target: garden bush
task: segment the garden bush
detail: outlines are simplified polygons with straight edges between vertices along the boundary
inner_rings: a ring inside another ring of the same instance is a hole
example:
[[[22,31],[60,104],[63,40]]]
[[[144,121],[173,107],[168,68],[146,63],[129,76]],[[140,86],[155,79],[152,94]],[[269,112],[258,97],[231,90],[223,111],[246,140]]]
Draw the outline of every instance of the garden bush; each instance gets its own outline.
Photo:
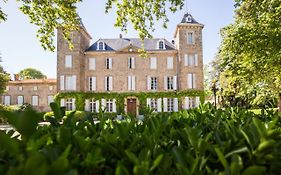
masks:
[[[12,137],[13,131],[6,133],[0,130],[0,174],[34,174],[38,175],[53,174],[114,174],[119,175],[134,174],[138,175],[149,174],[237,174],[247,175],[252,174],[280,174],[281,160],[281,127],[280,114],[275,111],[263,111],[258,115],[248,110],[236,108],[216,109],[210,105],[206,105],[187,111],[181,111],[177,113],[153,113],[146,115],[144,121],[140,123],[131,117],[121,121],[113,120],[100,114],[98,123],[94,124],[92,115],[86,115],[78,119],[73,111],[65,118],[58,106],[51,104],[53,111],[54,117],[47,117],[51,125],[37,126],[41,116],[34,111],[29,110],[17,113],[2,111],[3,115],[7,117],[8,122],[20,133],[20,140],[18,136]]]

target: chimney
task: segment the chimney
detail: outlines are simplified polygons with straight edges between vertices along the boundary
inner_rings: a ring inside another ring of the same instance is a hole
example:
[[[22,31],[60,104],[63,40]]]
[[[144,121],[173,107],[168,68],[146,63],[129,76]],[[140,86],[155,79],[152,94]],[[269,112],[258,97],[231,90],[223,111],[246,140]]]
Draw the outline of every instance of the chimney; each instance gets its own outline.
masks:
[[[119,38],[122,39],[122,34],[119,34]]]

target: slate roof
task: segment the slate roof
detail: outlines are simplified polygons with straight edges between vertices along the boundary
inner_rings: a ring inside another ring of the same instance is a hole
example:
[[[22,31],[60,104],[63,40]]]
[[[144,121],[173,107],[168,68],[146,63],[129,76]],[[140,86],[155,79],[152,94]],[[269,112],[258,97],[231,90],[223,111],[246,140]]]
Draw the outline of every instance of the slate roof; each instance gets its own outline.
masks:
[[[130,46],[130,45],[133,47],[142,48],[142,42],[140,39],[136,38],[118,38],[114,39],[100,39],[93,44],[87,49],[86,48],[86,52],[93,51],[100,51],[96,49],[99,42],[104,42],[105,44],[105,50],[100,50],[103,51],[117,51]],[[160,50],[156,47],[158,47],[158,42],[161,40],[163,40],[165,44],[165,50],[175,50],[175,49],[174,45],[165,39],[161,38],[156,38],[154,39],[145,39],[144,42],[144,47],[146,51],[153,51]]]
[[[193,17],[190,13],[186,13],[182,19],[181,23],[188,23],[199,24]],[[190,21],[187,20],[188,17],[190,17]]]

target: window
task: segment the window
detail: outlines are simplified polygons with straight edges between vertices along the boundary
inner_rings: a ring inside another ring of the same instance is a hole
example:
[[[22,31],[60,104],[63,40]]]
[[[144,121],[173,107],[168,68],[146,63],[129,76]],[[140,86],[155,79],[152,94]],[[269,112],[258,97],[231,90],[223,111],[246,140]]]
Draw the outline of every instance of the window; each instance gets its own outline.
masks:
[[[165,49],[165,45],[163,40],[160,40],[158,43],[158,49],[163,50]]]
[[[151,98],[150,104],[150,108],[154,110],[155,111],[157,111],[157,106],[158,108],[157,103],[157,99],[155,98]]]
[[[112,58],[106,58],[106,69],[112,69]]]
[[[71,75],[73,76],[65,76],[65,82],[66,80],[65,85],[65,90],[76,90],[76,75]]]
[[[6,86],[6,91],[9,91],[10,89],[10,87],[8,86]]]
[[[90,112],[98,112],[98,106],[97,103],[99,102],[93,99],[92,98],[89,102]]]
[[[69,98],[71,99],[66,99],[66,103],[65,104],[66,110],[70,111],[75,110],[74,103],[75,103],[75,99],[73,99]]]
[[[185,97],[184,105],[184,109],[189,109],[199,106],[200,102],[200,98],[198,97]]]
[[[11,96],[4,96],[4,105],[11,105]]]
[[[128,90],[130,91],[134,91],[135,89],[135,76],[128,76]]]
[[[52,91],[53,90],[53,86],[49,86],[49,91]]]
[[[135,58],[133,57],[129,57],[128,60],[128,68],[131,69],[135,69]]]
[[[150,69],[157,69],[157,61],[156,57],[151,57],[150,60]]]
[[[105,91],[112,91],[113,87],[112,88],[113,84],[113,80],[112,76],[108,76],[106,77],[105,78]]]
[[[22,88],[24,87],[20,86],[18,87],[19,91],[22,91],[24,89]]]
[[[150,77],[150,90],[157,90],[157,77]]]
[[[24,97],[22,96],[18,96],[17,99],[17,103],[18,105],[22,105],[24,102]]]
[[[187,53],[184,57],[185,61],[185,66],[198,66],[198,54],[193,54],[187,55]]]
[[[65,68],[72,68],[72,55],[66,55],[65,58]]]
[[[188,32],[187,40],[188,44],[194,44],[194,36],[193,32]]]
[[[186,18],[186,22],[192,22],[192,18],[189,14]]]
[[[173,57],[167,57],[167,69],[173,69]]]
[[[37,85],[36,87],[35,85],[33,88],[34,91],[37,91],[38,89]]]
[[[53,102],[54,102],[54,100],[52,95],[50,95],[47,97],[47,101],[48,105]]]
[[[37,96],[32,96],[32,106],[38,106],[39,97]]]
[[[106,109],[105,107],[106,112],[113,112],[113,100],[112,99],[108,99],[107,101],[106,99]]]
[[[97,50],[105,50],[105,46],[104,42],[98,42],[98,45]]]
[[[162,112],[162,102],[161,98],[147,98],[147,105],[149,108],[154,110],[154,112]]]
[[[174,110],[174,99],[172,98],[168,98],[167,101],[167,112],[173,112]]]
[[[164,76],[164,89],[167,90],[176,90],[177,88],[177,76]]]
[[[65,82],[63,74],[61,77],[60,75],[60,90],[65,90],[65,85],[64,80]]]
[[[196,77],[195,73],[188,73],[187,82],[188,83],[187,86],[189,89],[193,89],[196,88]]]
[[[96,68],[96,59],[94,58],[89,58],[89,70],[95,70]]]
[[[169,90],[173,90],[174,89],[173,86],[173,77],[167,77],[167,89]]]
[[[96,77],[89,77],[89,91],[96,91]]]

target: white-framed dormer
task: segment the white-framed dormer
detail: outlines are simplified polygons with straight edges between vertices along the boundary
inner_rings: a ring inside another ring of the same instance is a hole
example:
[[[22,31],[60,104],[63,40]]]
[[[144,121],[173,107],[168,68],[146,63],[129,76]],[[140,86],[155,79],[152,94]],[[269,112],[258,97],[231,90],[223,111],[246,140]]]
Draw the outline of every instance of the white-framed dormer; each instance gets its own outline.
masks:
[[[186,17],[186,22],[192,22],[192,18],[190,14],[189,13]]]
[[[162,39],[158,41],[157,45],[157,49],[161,50],[165,50],[166,49],[165,45],[165,41]]]
[[[105,50],[105,43],[103,41],[99,41],[97,44],[97,50]]]

